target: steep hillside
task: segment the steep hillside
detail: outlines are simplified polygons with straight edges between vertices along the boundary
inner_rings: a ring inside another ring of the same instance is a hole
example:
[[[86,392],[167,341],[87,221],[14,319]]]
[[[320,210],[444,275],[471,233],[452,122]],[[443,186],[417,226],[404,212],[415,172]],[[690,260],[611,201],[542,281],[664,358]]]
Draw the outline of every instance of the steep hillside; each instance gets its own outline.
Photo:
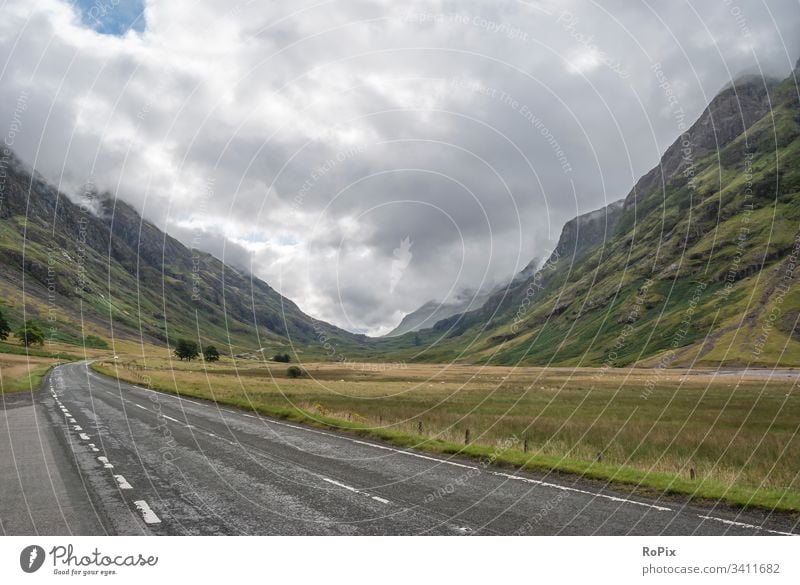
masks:
[[[640,179],[623,202],[567,223],[553,257],[525,283],[512,285],[488,301],[481,310],[451,317],[424,332],[423,341],[434,346],[414,359],[453,358],[504,364],[621,365],[636,363],[654,365],[722,364],[800,366],[800,336],[797,325],[800,308],[800,287],[795,286],[794,266],[800,253],[800,111],[795,76],[780,83],[751,77],[736,82],[716,96],[697,122],[665,152],[660,164]],[[593,234],[584,238],[576,237],[582,225]]]
[[[3,178],[0,188],[0,265],[0,292],[12,324],[20,323],[24,317],[39,321],[51,339],[79,343],[90,333],[108,339],[113,335],[162,342],[183,336],[228,347],[232,353],[297,344],[322,353],[321,336],[349,347],[359,347],[363,338],[311,318],[261,280],[226,265],[209,254],[189,249],[144,219],[126,203],[89,193],[78,206],[35,174],[31,174],[12,154],[4,159]]]
[[[491,292],[480,293],[473,290],[463,290],[451,300],[441,302],[435,301],[429,301],[405,316],[397,327],[384,336],[393,337],[430,327],[439,321],[457,314],[479,309],[491,295]]]

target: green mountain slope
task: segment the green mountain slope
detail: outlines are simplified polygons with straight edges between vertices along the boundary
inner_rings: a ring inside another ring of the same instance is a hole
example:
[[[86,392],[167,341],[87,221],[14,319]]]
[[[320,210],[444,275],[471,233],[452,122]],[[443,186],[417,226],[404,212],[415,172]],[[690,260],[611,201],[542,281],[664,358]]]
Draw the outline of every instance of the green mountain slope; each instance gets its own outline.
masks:
[[[364,338],[313,319],[261,280],[224,264],[209,254],[189,249],[144,219],[133,208],[121,201],[91,195],[79,207],[35,174],[29,173],[13,155],[4,159],[0,196],[0,287],[6,315],[15,325],[30,317],[41,323],[50,339],[81,344],[86,333],[110,339],[113,335],[161,343],[183,336],[228,347],[232,353],[294,345],[323,354],[321,338],[332,339],[343,346],[359,348]]]
[[[641,178],[621,206],[617,203],[567,223],[555,254],[536,275],[497,294],[480,310],[452,317],[421,333],[431,348],[419,354],[409,354],[410,359],[460,359],[504,364],[623,365],[636,363],[657,366],[700,364],[707,365],[800,366],[800,334],[796,325],[800,314],[800,286],[795,285],[794,267],[800,250],[800,111],[795,75],[780,83],[753,77],[741,80],[719,93],[695,124],[666,151],[659,165]]]

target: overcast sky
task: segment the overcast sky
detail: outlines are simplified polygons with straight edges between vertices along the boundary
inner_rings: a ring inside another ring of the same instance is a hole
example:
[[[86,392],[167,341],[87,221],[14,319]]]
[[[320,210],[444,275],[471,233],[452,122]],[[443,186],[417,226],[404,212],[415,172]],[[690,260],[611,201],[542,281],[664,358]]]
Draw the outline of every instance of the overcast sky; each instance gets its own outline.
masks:
[[[501,282],[553,248],[565,220],[622,198],[679,134],[675,110],[655,74],[658,63],[687,118],[693,121],[720,88],[740,74],[759,71],[784,78],[800,55],[800,6],[797,1],[600,2],[438,1],[237,1],[11,0],[0,7],[0,122],[20,121],[12,146],[25,161],[73,196],[89,181],[138,207],[146,217],[181,240],[253,271],[312,315],[359,333],[383,334],[421,304]]]

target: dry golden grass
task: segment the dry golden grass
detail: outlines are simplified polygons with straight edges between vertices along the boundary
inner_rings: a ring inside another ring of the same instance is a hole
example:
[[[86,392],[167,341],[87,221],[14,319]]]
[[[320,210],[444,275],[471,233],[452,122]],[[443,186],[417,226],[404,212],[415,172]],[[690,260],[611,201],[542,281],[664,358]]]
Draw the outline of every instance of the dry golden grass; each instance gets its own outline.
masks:
[[[42,375],[52,366],[56,364],[58,360],[51,358],[0,353],[0,393],[6,393],[35,390],[37,389]]]
[[[286,376],[287,364],[225,359],[218,363],[186,362],[151,355],[148,359],[119,355],[119,376],[138,382],[150,381],[155,388],[216,400],[247,404],[255,408],[298,408],[313,416],[453,442],[463,442],[467,428],[474,444],[492,446],[517,438],[520,449],[526,439],[530,454],[575,460],[595,461],[599,455],[604,464],[624,466],[647,472],[664,472],[687,478],[691,467],[699,476],[733,486],[781,489],[800,493],[800,397],[788,379],[768,382],[757,376],[741,379],[733,376],[713,377],[710,371],[558,369],[441,365],[351,364],[351,368],[329,363],[302,364],[308,377],[293,380]]]

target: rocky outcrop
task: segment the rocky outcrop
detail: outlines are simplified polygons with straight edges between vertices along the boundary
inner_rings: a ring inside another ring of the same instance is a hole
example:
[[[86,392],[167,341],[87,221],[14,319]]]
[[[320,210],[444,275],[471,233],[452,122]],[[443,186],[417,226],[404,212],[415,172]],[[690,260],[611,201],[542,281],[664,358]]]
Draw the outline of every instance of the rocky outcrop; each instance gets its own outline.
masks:
[[[770,107],[770,91],[778,82],[758,76],[749,76],[737,80],[718,94],[711,102],[697,121],[667,149],[659,164],[638,181],[625,199],[624,206],[626,210],[639,203],[642,197],[655,192],[660,192],[660,186],[665,184],[680,173],[686,174],[695,161],[711,152],[718,151],[735,139],[768,112]]]

